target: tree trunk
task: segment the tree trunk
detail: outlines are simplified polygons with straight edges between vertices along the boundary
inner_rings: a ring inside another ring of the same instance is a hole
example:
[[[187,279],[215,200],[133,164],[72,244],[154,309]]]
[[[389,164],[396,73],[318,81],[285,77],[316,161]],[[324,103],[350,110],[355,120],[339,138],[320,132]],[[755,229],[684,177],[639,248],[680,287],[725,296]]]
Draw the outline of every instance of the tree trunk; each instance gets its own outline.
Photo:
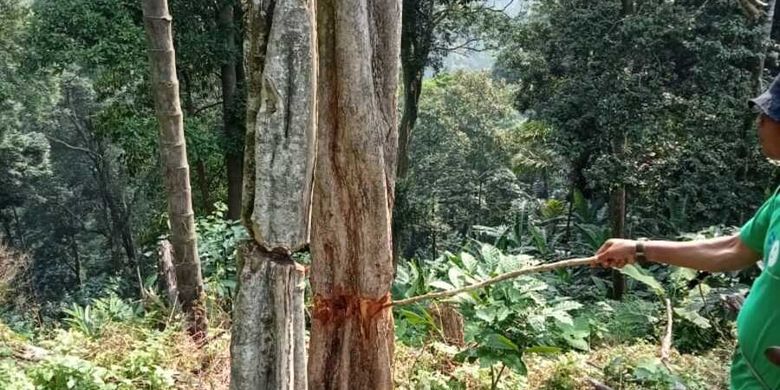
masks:
[[[173,250],[169,240],[162,240],[159,245],[158,283],[160,290],[166,292],[167,302],[173,308],[177,303],[178,292],[176,280],[175,269],[173,263]]]
[[[406,178],[409,166],[409,150],[412,132],[417,120],[419,109],[419,99],[421,94],[424,71],[427,64],[433,39],[433,6],[435,2],[431,0],[403,0],[400,56],[401,60],[404,104],[398,132],[398,159],[396,177],[399,183]],[[402,248],[400,241],[403,225],[399,223],[394,223],[392,231],[393,249],[393,268],[396,269]],[[404,191],[397,191],[395,195],[398,201],[395,208],[406,202],[399,198],[407,195]]]
[[[203,209],[202,209],[205,214],[210,215],[214,210],[213,204],[210,195],[210,191],[208,177],[204,161],[202,159],[198,159],[195,163],[196,172],[197,180],[197,185],[200,189],[201,199]]]
[[[234,4],[227,4],[220,10],[218,21],[221,28],[225,47],[228,55],[221,67],[221,78],[223,121],[223,130],[226,141],[225,158],[226,171],[228,182],[228,208],[226,218],[230,220],[240,220],[242,191],[242,145],[241,138],[242,134],[236,94],[237,90],[236,53],[237,47],[236,43],[234,19]]]
[[[73,234],[69,234],[70,247],[74,261],[73,270],[77,285],[80,289],[82,287],[81,264],[81,260],[77,241]]]
[[[609,209],[611,218],[611,229],[612,237],[619,238],[625,237],[626,192],[624,184],[620,184],[617,188],[612,189],[610,196]],[[612,270],[612,280],[613,284],[612,293],[612,298],[618,300],[622,299],[626,287],[624,275],[617,270]]]
[[[234,318],[230,348],[231,358],[231,390],[251,389],[303,390],[307,388],[306,377],[304,295],[304,268],[294,262],[288,254],[269,253],[252,241],[247,241],[240,247],[239,254],[240,283],[233,310]]]
[[[309,366],[309,386],[314,389],[392,389],[392,362],[394,337],[392,312],[383,305],[390,301],[390,288],[393,277],[391,223],[396,169],[397,138],[396,99],[400,34],[400,1],[340,0],[320,0],[317,4],[319,68],[318,101],[318,148],[312,212],[312,266],[311,281],[314,297]]]
[[[435,324],[441,331],[442,341],[450,345],[465,346],[464,329],[464,319],[455,306],[451,304],[441,304],[435,303],[427,307],[428,311],[433,319]]]
[[[168,11],[167,0],[143,0],[144,24],[149,45],[149,57],[151,65],[152,85],[157,116],[160,126],[159,140],[164,182],[166,187],[177,284],[180,304],[188,320],[188,330],[195,339],[204,338],[208,327],[203,299],[203,284],[196,242],[196,236],[192,206],[189,172],[183,126],[183,117],[180,105],[172,36],[171,17]]]
[[[315,24],[313,0],[278,0],[249,3],[247,8],[246,67],[248,79],[247,130],[244,166],[244,186],[241,216],[254,241],[246,243],[241,248],[238,268],[240,283],[234,309],[234,320],[231,343],[231,389],[279,389],[292,390],[305,389],[307,385],[303,307],[303,268],[293,262],[291,254],[306,247],[309,243],[311,198],[316,142],[316,67]]]

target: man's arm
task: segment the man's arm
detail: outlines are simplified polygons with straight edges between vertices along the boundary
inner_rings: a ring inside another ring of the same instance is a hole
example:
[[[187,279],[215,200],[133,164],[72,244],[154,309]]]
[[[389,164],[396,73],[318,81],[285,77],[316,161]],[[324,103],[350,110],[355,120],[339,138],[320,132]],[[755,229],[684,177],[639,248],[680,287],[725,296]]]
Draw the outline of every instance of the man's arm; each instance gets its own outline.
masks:
[[[740,270],[753,264],[760,259],[760,254],[747,247],[741,240],[738,233],[731,236],[686,242],[662,241],[644,241],[645,254],[648,259],[655,262],[712,272],[723,272]],[[635,260],[636,250],[636,240],[610,239],[602,246],[597,253],[598,262],[603,266],[612,267],[621,267]]]

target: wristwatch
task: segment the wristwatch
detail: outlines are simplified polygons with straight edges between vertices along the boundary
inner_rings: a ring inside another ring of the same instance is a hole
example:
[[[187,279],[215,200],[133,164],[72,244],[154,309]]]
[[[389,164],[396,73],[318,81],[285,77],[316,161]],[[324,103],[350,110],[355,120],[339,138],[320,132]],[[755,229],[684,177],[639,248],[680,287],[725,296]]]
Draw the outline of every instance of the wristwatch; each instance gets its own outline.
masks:
[[[644,245],[647,240],[647,238],[639,238],[636,240],[635,259],[638,262],[643,263],[647,261],[647,259],[645,251],[645,247]]]

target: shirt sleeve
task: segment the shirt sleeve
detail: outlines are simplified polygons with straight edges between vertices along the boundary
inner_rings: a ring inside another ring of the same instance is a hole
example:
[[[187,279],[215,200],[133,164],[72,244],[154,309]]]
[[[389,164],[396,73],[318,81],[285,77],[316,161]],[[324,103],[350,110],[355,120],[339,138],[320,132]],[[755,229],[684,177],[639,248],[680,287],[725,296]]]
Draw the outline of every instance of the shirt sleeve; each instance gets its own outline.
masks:
[[[758,253],[762,254],[766,236],[770,223],[772,214],[775,208],[773,205],[775,201],[775,196],[773,196],[768,200],[767,200],[750,220],[741,227],[739,235],[742,242],[751,249]]]

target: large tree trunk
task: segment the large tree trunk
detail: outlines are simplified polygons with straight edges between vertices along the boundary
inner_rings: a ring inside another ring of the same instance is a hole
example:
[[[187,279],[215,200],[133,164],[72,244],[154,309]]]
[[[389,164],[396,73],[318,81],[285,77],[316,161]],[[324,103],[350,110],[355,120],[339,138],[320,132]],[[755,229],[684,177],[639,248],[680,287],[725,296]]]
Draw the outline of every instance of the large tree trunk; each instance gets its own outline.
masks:
[[[226,140],[225,159],[228,184],[228,208],[226,217],[230,220],[236,220],[240,218],[242,192],[242,136],[239,109],[237,102],[237,85],[238,81],[236,67],[237,50],[234,20],[234,4],[227,4],[219,12],[219,22],[224,43],[228,55],[221,67],[221,78],[223,122],[224,136]]]
[[[435,0],[403,0],[402,15],[402,26],[400,56],[403,73],[403,113],[400,120],[398,136],[398,147],[397,180],[401,186],[407,174],[409,166],[409,149],[411,141],[412,131],[416,123],[419,110],[419,99],[421,94],[424,71],[427,64],[433,40],[433,7]],[[394,219],[393,231],[393,265],[395,270],[400,256],[402,231],[403,225]],[[397,201],[394,212],[406,201],[400,198],[406,196],[406,192],[397,187],[396,195]]]
[[[204,337],[207,330],[207,322],[203,296],[203,284],[196,242],[196,236],[192,206],[189,171],[183,127],[183,117],[180,104],[172,36],[171,17],[168,11],[167,0],[143,0],[144,24],[148,40],[154,98],[160,133],[159,136],[161,159],[163,166],[163,177],[167,192],[169,215],[179,301],[188,321],[188,331],[197,339]]]
[[[317,11],[320,62],[318,92],[318,148],[312,212],[312,262],[311,283],[314,295],[313,319],[310,343],[309,386],[314,389],[388,389],[392,387],[393,325],[392,313],[384,304],[390,300],[390,288],[393,277],[391,224],[396,167],[397,139],[396,99],[400,34],[400,0],[375,1],[369,0],[319,0]]]
[[[307,385],[303,312],[302,268],[293,262],[291,254],[306,247],[309,243],[311,198],[316,142],[316,67],[315,24],[313,0],[278,0],[249,3],[247,9],[246,69],[248,78],[247,131],[244,166],[244,186],[242,218],[254,241],[245,243],[240,252],[239,271],[240,285],[234,308],[234,318],[231,343],[231,389],[281,389],[292,390],[305,389]]]

